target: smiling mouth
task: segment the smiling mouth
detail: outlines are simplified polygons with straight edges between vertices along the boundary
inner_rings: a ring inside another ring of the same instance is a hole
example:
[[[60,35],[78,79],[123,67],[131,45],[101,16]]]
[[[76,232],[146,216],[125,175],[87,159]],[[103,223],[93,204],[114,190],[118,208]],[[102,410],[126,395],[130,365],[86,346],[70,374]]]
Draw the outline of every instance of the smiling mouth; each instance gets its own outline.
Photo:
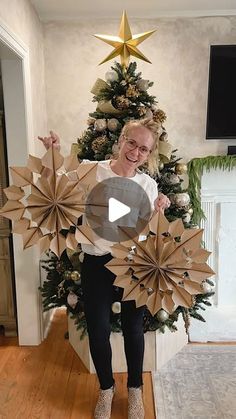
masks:
[[[138,160],[136,160],[132,159],[127,156],[126,155],[126,159],[130,162],[135,163],[137,163]]]

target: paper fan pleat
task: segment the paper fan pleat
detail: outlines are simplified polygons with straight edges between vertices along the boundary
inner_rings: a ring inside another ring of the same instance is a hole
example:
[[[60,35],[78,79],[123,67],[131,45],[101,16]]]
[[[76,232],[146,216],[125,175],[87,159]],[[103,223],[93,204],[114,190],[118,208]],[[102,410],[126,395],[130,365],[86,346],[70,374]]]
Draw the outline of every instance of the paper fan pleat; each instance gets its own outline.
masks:
[[[88,225],[84,230],[81,226],[77,226],[78,218],[85,213],[87,202],[87,196],[89,192],[97,183],[96,177],[97,169],[97,163],[87,164],[82,164],[73,156],[64,158],[56,148],[50,147],[44,156],[40,159],[30,155],[28,159],[27,167],[11,167],[11,172],[13,184],[5,190],[8,201],[0,211],[1,215],[14,221],[13,231],[23,236],[23,242],[24,248],[32,246],[38,242],[40,247],[40,251],[45,251],[48,246],[59,258],[66,246],[66,238],[60,234],[61,229],[68,233],[68,242],[69,246],[77,247],[78,243],[89,243],[94,245],[96,237]],[[73,227],[75,232],[72,239],[70,228]],[[65,171],[67,170],[73,171],[71,177]]]
[[[153,316],[161,308],[171,313],[179,306],[190,308],[193,303],[193,296],[201,293],[201,285],[204,280],[214,274],[213,270],[205,263],[210,253],[204,249],[201,248],[202,230],[190,229],[185,229],[181,220],[177,220],[171,223],[160,213],[155,213],[149,223],[149,229],[146,240],[139,242],[138,237],[131,238],[128,230],[123,229],[129,240],[129,244],[114,245],[112,251],[114,258],[106,264],[106,267],[114,273],[116,277],[114,284],[124,289],[123,296],[123,300],[134,300],[137,307],[145,303]],[[135,249],[133,256],[131,249]]]

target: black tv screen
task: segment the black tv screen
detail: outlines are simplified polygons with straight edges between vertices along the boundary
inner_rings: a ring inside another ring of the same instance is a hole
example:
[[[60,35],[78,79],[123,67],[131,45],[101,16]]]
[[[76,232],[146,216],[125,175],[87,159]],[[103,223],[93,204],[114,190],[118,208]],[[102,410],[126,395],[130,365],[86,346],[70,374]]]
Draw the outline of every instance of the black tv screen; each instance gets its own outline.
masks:
[[[210,50],[210,59],[209,74],[208,95],[207,118],[206,137],[208,139],[236,139],[236,45],[213,45]]]

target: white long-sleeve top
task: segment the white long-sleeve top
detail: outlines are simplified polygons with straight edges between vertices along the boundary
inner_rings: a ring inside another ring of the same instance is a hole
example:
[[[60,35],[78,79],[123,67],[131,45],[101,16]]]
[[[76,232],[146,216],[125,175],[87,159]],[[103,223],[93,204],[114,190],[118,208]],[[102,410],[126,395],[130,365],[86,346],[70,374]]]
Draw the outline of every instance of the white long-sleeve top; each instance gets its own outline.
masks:
[[[150,217],[150,207],[153,212],[154,208],[154,202],[158,195],[158,190],[156,182],[148,175],[144,173],[137,171],[134,177],[130,178],[122,177],[122,183],[123,189],[119,195],[121,202],[127,202],[127,197],[131,196],[132,203],[132,207],[136,209],[137,207],[137,217],[141,215],[142,218],[145,218],[145,212],[144,203],[148,201],[146,201],[146,196],[144,200],[144,195],[140,194],[139,193],[137,197],[137,189],[134,188],[134,182],[136,182],[145,192],[149,200],[150,204],[149,208],[146,209],[146,215]],[[99,256],[109,253],[113,253],[111,247],[115,243],[95,235],[95,245],[87,244],[82,244],[82,250],[86,253]],[[96,180],[100,182],[106,179],[121,177],[112,171],[110,164],[111,160],[106,160],[104,161],[99,161],[97,167],[97,176]],[[134,227],[137,220],[134,220],[134,225],[129,225],[129,227]],[[84,163],[88,163],[90,162],[84,159]],[[124,200],[122,200],[122,193],[124,193]],[[125,179],[127,179],[127,183],[125,183]],[[86,217],[84,217],[85,222]],[[132,212],[135,214],[135,211]]]

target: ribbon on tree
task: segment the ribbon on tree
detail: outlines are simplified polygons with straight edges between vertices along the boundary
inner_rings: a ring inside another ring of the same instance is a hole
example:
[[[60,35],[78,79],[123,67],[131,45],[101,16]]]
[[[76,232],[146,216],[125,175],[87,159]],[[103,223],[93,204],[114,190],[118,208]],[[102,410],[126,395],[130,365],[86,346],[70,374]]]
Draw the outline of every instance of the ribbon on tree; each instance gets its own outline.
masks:
[[[112,114],[117,114],[115,115],[121,114],[121,111],[113,106],[111,100],[107,101],[106,100],[102,100],[98,102],[97,108],[97,112],[100,112]],[[102,89],[110,89],[110,86],[102,79],[98,78],[92,88],[91,91],[95,96],[99,95]]]

